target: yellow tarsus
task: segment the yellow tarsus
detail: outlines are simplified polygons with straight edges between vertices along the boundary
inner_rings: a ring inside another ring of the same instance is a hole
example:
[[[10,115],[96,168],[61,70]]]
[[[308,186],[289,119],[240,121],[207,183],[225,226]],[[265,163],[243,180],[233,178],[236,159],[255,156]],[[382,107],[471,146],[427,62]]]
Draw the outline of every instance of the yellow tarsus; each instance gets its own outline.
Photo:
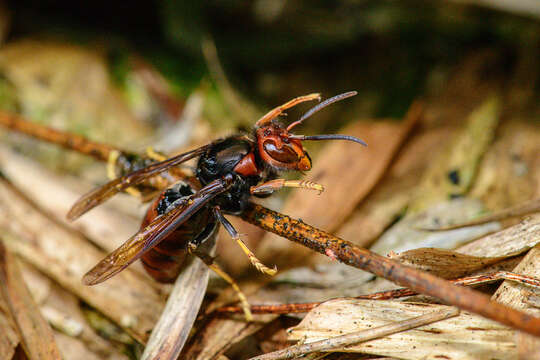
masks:
[[[146,148],[146,153],[149,158],[156,161],[160,162],[166,160],[167,158],[166,156],[154,150],[153,147],[150,146]]]
[[[267,192],[271,193],[279,190],[285,187],[297,188],[301,188],[309,190],[315,190],[319,192],[319,194],[324,191],[324,187],[320,184],[311,181],[301,180],[294,180],[276,179],[251,187],[250,190],[251,194],[263,193]]]
[[[223,278],[227,282],[228,282],[235,291],[241,303],[241,306],[244,312],[245,317],[247,321],[253,321],[253,316],[251,312],[249,303],[246,297],[237,284],[233,279],[216,264],[212,263],[213,264],[207,264],[209,268],[213,270],[216,274]]]
[[[294,187],[306,189],[311,190],[315,190],[319,192],[319,194],[323,192],[324,190],[324,186],[320,184],[313,182],[305,180],[304,181],[294,180],[286,180],[283,186],[286,187]]]
[[[112,150],[109,155],[106,168],[107,172],[107,176],[110,180],[114,180],[117,176],[116,171],[116,163],[121,153],[117,150]],[[123,190],[127,193],[133,196],[140,198],[142,198],[142,195],[140,191],[132,187],[130,187]]]
[[[241,239],[239,236],[234,238],[233,238],[240,246],[244,252],[248,257],[253,266],[259,271],[268,275],[272,276],[276,274],[277,273],[277,269],[276,267],[272,268],[270,268],[263,264],[247,246]]]
[[[112,150],[109,155],[109,159],[107,161],[107,178],[108,176],[109,180],[113,180],[116,179],[116,160],[117,162],[119,155],[120,157],[120,151],[116,150]],[[139,197],[137,198],[142,199],[142,195],[141,192],[133,187],[130,187],[123,190],[127,193],[132,196]],[[121,184],[116,185],[120,187]]]
[[[120,157],[120,152],[116,150],[112,150],[109,155],[106,168],[107,172],[107,176],[110,180],[114,180],[116,177],[116,160],[117,162],[119,155]]]

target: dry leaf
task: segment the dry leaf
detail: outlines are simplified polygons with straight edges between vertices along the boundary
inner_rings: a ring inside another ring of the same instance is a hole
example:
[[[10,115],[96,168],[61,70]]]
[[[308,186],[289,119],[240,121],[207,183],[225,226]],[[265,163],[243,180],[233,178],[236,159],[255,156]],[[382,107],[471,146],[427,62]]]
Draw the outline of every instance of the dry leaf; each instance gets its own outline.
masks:
[[[81,186],[80,179],[74,191],[74,184],[65,176],[60,176],[42,166],[38,163],[18,154],[4,146],[0,146],[0,161],[3,173],[25,194],[37,204],[62,222],[67,224],[66,215],[71,207],[80,196],[90,189],[91,185]],[[105,250],[111,251],[115,249],[137,231],[140,225],[139,221],[134,218],[118,212],[113,206],[121,200],[129,199],[129,206],[133,208],[140,208],[140,201],[128,198],[116,197],[106,204],[98,207],[74,223],[70,223],[70,227],[78,229]]]
[[[491,358],[504,359],[516,359],[516,349],[513,339],[514,331],[496,323],[462,311],[460,316],[449,319],[416,329],[388,336],[384,338],[348,347],[347,351],[394,357],[405,359],[487,359]],[[329,301],[312,310],[299,325],[289,330],[290,339],[309,342],[321,340],[359,330],[379,326],[417,316],[445,307],[441,305],[437,305],[388,301],[372,301],[347,299]]]
[[[354,332],[318,341],[295,345],[275,352],[251,358],[250,360],[267,360],[288,359],[316,352],[331,351],[342,349],[346,351],[348,347],[372,340],[420,327],[455,316],[459,315],[459,309],[455,308],[441,308],[434,311],[422,315],[408,319],[388,323],[388,324]]]
[[[518,224],[493,234],[488,235],[456,249],[458,252],[474,256],[497,257],[513,255],[519,254],[533,247],[540,242],[540,216],[535,216],[525,220]]]
[[[469,241],[500,229],[499,223],[490,223],[467,228],[436,232],[419,230],[418,226],[422,227],[427,226],[418,224],[431,224],[434,222],[449,221],[458,222],[465,221],[483,211],[483,205],[477,200],[466,198],[460,198],[435,204],[426,209],[425,211],[414,214],[407,215],[383,234],[370,249],[382,255],[391,251],[399,252],[422,247],[444,248],[451,249]]]
[[[89,351],[95,356],[102,358],[115,359],[127,359],[127,357],[119,352],[116,346],[95,333],[92,328],[88,325],[80,308],[80,301],[71,293],[63,289],[54,283],[47,277],[25,262],[20,262],[23,277],[31,293],[34,300],[39,305],[42,315],[56,331],[55,339],[59,339],[56,335],[60,332],[69,336],[78,338],[77,342],[83,341],[85,349],[82,353],[83,354]],[[65,342],[59,341],[58,346],[64,359],[71,358],[66,353],[63,346]]]
[[[452,279],[461,277],[488,266],[499,262],[506,257],[480,257],[467,255],[453,251],[443,249],[431,248],[420,248],[411,250],[396,254],[391,252],[388,256],[393,259],[401,262],[404,264],[446,279]]]
[[[78,360],[95,360],[104,359],[103,357],[99,356],[88,349],[81,340],[71,337],[59,332],[55,332],[55,338],[62,353],[63,359]]]
[[[453,248],[467,241],[499,228],[496,224],[488,224],[472,228],[456,230],[442,233],[429,233],[417,230],[418,226],[430,226],[450,222],[463,222],[483,211],[483,205],[470,199],[456,199],[449,201],[453,196],[463,196],[471,185],[480,159],[487,149],[494,135],[494,131],[499,121],[498,98],[490,98],[470,114],[466,127],[448,149],[436,159],[432,163],[424,175],[421,183],[415,191],[415,195],[410,204],[406,216],[383,235],[371,249],[376,252],[383,253],[391,251],[401,251],[421,247]]]
[[[484,224],[489,222],[500,221],[515,217],[519,217],[533,213],[540,212],[540,199],[534,199],[516,205],[511,207],[500,210],[488,215],[482,216],[479,218],[468,221],[462,223],[452,224],[434,228],[422,228],[419,230],[432,231],[443,231],[478,225]]]
[[[127,357],[121,353],[122,349],[118,344],[108,341],[94,331],[87,322],[83,312],[80,306],[80,300],[73,294],[65,290],[58,285],[54,284],[50,294],[42,308],[52,308],[70,322],[73,321],[82,326],[82,332],[78,337],[85,345],[92,352],[103,358],[127,359]],[[61,319],[60,322],[67,321]]]
[[[419,212],[441,201],[445,201],[451,197],[464,195],[472,184],[479,162],[491,143],[494,133],[499,121],[500,107],[498,98],[490,98],[469,115],[466,126],[447,151],[438,158],[432,161],[432,165],[425,174],[421,184],[410,206],[410,213]]]
[[[487,207],[493,210],[504,209],[540,196],[540,125],[533,120],[529,122],[521,121],[507,121],[502,124],[496,140],[485,156],[479,171],[477,179],[471,191],[471,196],[481,199]]]
[[[23,260],[19,259],[20,268],[24,280],[31,294],[33,299],[38,306],[42,306],[51,293],[51,288],[54,286],[52,281],[27,263]]]
[[[14,356],[16,348],[19,343],[19,336],[17,333],[16,325],[14,324],[13,320],[10,315],[10,311],[8,305],[4,300],[3,296],[0,296],[0,334],[2,334],[0,337],[0,354],[4,355],[6,359],[10,359]]]
[[[518,333],[516,336],[516,341],[518,349],[518,360],[540,360],[540,342],[538,338],[522,333]]]
[[[367,246],[381,234],[405,209],[411,197],[412,192],[419,182],[418,174],[423,172],[434,155],[450,138],[455,129],[448,127],[422,130],[407,141],[384,178],[362,202],[359,207],[338,231],[337,236],[355,243],[360,246]]]
[[[193,338],[193,342],[189,343],[181,357],[182,359],[191,360],[208,360],[213,359],[222,354],[233,345],[248,336],[253,334],[261,329],[264,325],[277,317],[277,315],[254,315],[254,321],[249,323],[245,322],[244,320],[224,319],[215,318],[210,321],[201,332],[197,333]]]

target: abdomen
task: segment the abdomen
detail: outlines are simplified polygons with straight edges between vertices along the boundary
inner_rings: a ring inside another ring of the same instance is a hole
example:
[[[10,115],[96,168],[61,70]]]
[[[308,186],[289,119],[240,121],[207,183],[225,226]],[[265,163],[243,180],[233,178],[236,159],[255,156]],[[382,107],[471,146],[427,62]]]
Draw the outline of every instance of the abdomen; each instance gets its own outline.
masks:
[[[211,237],[215,235],[217,225],[215,223],[210,208],[204,207],[192,216],[192,217],[169,234],[159,243],[144,254],[141,258],[145,270],[158,282],[170,283],[174,281],[182,270],[185,264],[188,255],[187,250],[190,243],[197,245],[207,240]],[[147,212],[142,224],[141,229],[146,226],[157,217],[171,210],[171,206],[173,202],[183,197],[189,196],[188,190],[193,191],[191,188],[187,189],[185,184],[179,184],[174,187],[163,192],[157,200],[156,199]]]

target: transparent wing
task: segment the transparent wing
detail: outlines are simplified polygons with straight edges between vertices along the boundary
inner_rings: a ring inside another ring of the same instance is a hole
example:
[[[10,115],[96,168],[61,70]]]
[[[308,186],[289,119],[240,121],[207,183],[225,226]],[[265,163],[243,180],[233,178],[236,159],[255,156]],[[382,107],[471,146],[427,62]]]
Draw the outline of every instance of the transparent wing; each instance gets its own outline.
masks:
[[[232,180],[228,179],[226,180],[220,179],[212,182],[194,194],[179,202],[175,208],[164,214],[158,217],[148,225],[133,236],[122,245],[111,253],[87,273],[83,278],[84,285],[94,285],[104,281],[121,271],[143,255],[147,251],[156,245],[162,240],[171,232],[190,218],[193,214],[199,210],[211,200],[218,195],[228,190],[232,185]]]
[[[131,186],[136,185],[153,176],[170,168],[201,155],[209,148],[210,144],[198,148],[190,151],[173,157],[163,161],[152,164],[144,168],[113,180],[97,188],[82,196],[71,208],[67,215],[67,219],[71,221],[76,219],[93,208],[99,205],[121,191]]]

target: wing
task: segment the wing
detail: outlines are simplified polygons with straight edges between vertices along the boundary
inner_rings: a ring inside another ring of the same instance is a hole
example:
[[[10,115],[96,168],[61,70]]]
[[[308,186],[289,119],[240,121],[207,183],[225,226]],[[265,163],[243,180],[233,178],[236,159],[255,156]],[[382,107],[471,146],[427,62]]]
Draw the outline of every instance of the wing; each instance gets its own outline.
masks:
[[[178,206],[163,215],[158,217],[147,226],[138,232],[122,245],[111,253],[87,273],[82,280],[85,285],[94,285],[104,281],[121,271],[143,255],[147,251],[156,245],[176,228],[186,221],[196,212],[218,195],[228,190],[232,185],[232,179],[219,179],[210,183],[199,191],[178,204]]]
[[[89,192],[81,197],[71,208],[67,215],[68,220],[73,221],[82,215],[110,198],[119,192],[131,186],[134,186],[151,177],[170,168],[201,155],[211,146],[209,144],[190,151],[173,157],[163,161],[152,164],[144,168],[113,180]]]

